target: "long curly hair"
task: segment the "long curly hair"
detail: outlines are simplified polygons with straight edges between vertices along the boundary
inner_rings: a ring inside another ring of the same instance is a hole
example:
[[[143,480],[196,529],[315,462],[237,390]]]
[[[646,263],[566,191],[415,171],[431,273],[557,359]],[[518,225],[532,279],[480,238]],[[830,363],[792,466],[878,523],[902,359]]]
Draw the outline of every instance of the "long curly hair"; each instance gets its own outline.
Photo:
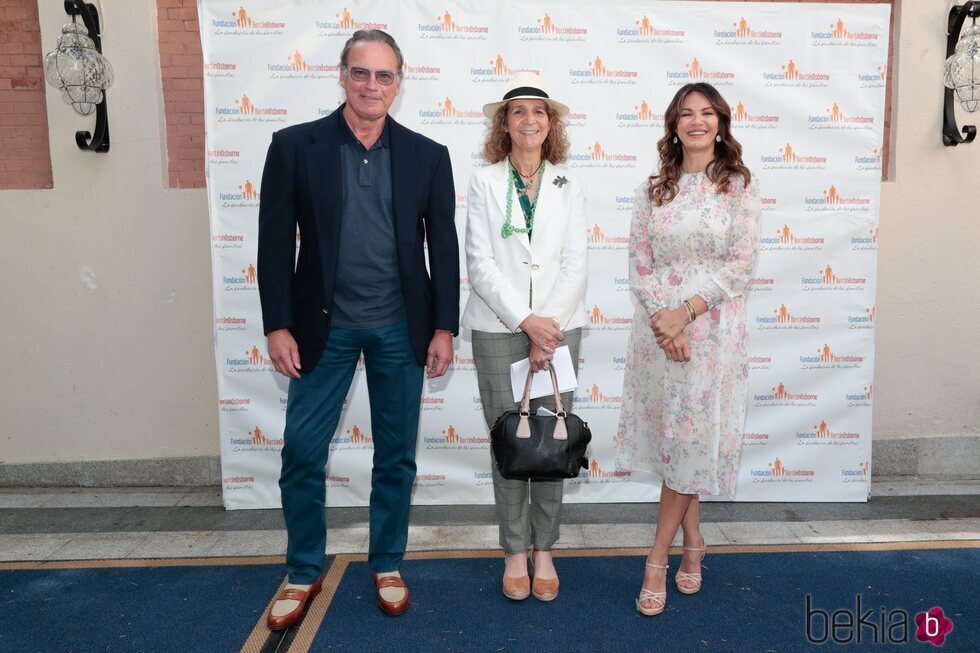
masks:
[[[489,124],[483,146],[483,156],[489,163],[496,163],[508,157],[512,149],[511,138],[507,130],[507,113],[508,103],[499,107]],[[569,143],[565,126],[558,113],[551,105],[546,103],[547,112],[549,119],[549,132],[542,146],[542,158],[552,164],[562,163],[568,159]]]
[[[751,181],[751,173],[742,160],[742,146],[733,136],[731,130],[731,109],[715,87],[707,83],[699,82],[685,85],[678,90],[665,112],[665,134],[657,143],[660,162],[658,173],[650,177],[647,191],[650,201],[659,207],[669,203],[676,197],[682,172],[683,148],[680,142],[674,142],[682,104],[691,93],[700,93],[706,98],[718,117],[718,133],[722,140],[714,143],[714,158],[707,167],[706,174],[715,185],[718,193],[727,193],[733,176],[741,175],[747,187]]]

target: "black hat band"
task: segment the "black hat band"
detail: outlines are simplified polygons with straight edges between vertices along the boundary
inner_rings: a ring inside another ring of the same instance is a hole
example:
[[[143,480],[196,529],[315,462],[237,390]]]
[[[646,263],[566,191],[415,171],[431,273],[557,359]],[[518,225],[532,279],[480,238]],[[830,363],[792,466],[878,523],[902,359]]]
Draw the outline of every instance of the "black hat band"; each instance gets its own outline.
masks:
[[[533,87],[518,87],[508,92],[503,96],[503,100],[506,101],[519,96],[529,96],[538,97],[546,99],[550,99],[547,93],[540,89]]]

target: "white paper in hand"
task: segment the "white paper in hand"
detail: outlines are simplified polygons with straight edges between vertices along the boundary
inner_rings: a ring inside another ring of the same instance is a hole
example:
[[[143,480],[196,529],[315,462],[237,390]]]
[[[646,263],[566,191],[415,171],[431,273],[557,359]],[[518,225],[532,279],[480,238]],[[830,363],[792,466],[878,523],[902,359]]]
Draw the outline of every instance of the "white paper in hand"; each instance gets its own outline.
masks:
[[[575,390],[578,385],[568,345],[556,348],[551,364],[555,369],[560,393]],[[511,376],[514,401],[519,403],[522,399],[525,387],[525,383],[530,366],[530,359],[526,358],[511,365]],[[553,391],[550,373],[545,369],[533,375],[530,397],[535,398],[553,395]]]

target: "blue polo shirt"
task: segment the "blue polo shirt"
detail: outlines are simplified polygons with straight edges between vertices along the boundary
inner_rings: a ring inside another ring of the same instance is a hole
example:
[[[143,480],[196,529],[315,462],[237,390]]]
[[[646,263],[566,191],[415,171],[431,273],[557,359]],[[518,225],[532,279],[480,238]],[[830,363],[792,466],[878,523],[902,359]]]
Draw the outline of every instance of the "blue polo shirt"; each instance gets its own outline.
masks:
[[[338,123],[341,134],[341,176],[342,200],[340,240],[332,326],[353,329],[379,328],[407,320],[398,266],[392,193],[389,122],[387,118],[381,136],[368,150],[357,139],[343,117]]]

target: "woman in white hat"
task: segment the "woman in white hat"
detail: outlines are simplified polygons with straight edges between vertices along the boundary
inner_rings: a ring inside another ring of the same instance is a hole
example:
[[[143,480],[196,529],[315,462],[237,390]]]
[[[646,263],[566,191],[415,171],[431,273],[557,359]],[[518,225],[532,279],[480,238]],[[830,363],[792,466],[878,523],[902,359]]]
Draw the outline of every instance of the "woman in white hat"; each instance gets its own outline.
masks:
[[[491,120],[484,144],[484,157],[492,164],[473,173],[469,188],[465,248],[471,291],[461,323],[472,331],[472,343],[484,416],[489,428],[504,411],[514,408],[509,365],[528,357],[534,371],[546,368],[558,347],[567,345],[577,370],[582,327],[586,322],[584,300],[587,272],[587,235],[585,190],[563,165],[570,148],[562,120],[569,108],[551,98],[540,75],[525,71],[511,77],[501,101],[484,105],[484,114]],[[500,527],[500,543],[506,553],[502,592],[509,598],[522,601],[531,593],[542,602],[556,598],[559,582],[550,551],[558,537],[563,489],[563,481],[521,481],[504,479],[492,462],[495,497]],[[532,400],[531,412],[541,405],[555,410],[553,396]],[[534,572],[533,586],[527,570],[530,549]],[[572,406],[572,392],[561,395],[564,406]]]

